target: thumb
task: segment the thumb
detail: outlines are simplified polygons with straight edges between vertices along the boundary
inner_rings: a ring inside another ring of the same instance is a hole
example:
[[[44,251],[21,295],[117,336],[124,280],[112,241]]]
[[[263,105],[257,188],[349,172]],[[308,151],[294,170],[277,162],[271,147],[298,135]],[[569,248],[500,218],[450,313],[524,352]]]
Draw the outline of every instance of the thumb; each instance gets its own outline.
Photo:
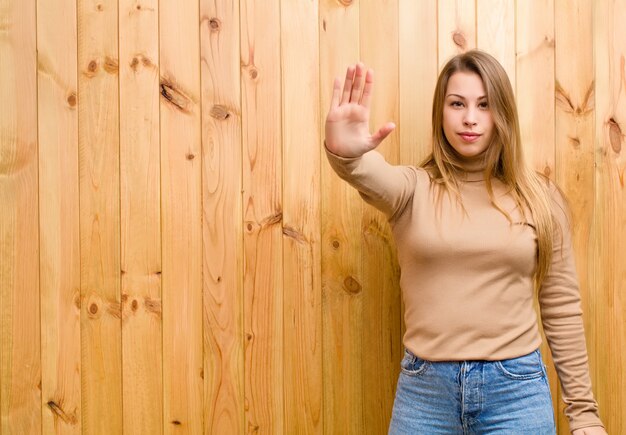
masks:
[[[374,148],[378,146],[396,127],[394,123],[390,122],[382,126],[371,138]]]

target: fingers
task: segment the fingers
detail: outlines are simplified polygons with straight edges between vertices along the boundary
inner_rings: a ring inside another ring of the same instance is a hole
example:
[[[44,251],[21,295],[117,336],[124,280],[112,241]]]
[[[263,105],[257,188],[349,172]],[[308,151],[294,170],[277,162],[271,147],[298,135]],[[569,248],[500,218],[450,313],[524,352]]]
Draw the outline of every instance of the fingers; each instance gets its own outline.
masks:
[[[350,65],[347,69],[344,85],[343,91],[340,104],[348,103],[350,99],[355,68]]]
[[[368,69],[365,78],[365,85],[360,103],[364,106],[368,108],[370,107],[372,95],[373,83],[373,70]]]
[[[341,89],[340,85],[340,81],[336,76],[333,83],[333,92],[331,100],[330,107],[331,110],[339,104],[340,94]]]
[[[347,103],[357,103],[365,105],[369,107],[371,99],[373,84],[373,71],[370,69],[366,69],[364,63],[360,62],[353,66],[352,65],[347,68],[343,90],[340,101],[337,103],[340,105]],[[365,86],[363,89],[363,83],[365,80]]]
[[[356,71],[352,85],[352,91],[350,97],[350,102],[358,103],[361,99],[361,89],[363,80],[363,76],[364,68],[363,64],[359,62],[356,67]]]
[[[372,135],[371,139],[376,148],[395,128],[395,124],[391,122],[389,122],[382,126],[376,133]]]

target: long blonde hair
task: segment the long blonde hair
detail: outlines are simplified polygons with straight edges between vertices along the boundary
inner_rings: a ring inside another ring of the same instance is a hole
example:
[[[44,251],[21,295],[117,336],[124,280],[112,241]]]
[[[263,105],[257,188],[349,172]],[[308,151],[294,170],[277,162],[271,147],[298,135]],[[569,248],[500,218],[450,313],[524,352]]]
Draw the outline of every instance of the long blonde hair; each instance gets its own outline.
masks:
[[[492,204],[512,223],[511,217],[495,202],[491,177],[497,178],[506,185],[511,195],[525,218],[528,209],[533,219],[537,240],[537,255],[535,275],[535,284],[539,288],[548,271],[552,256],[553,236],[556,223],[553,218],[549,195],[547,178],[536,172],[526,164],[521,144],[518,115],[512,88],[506,72],[496,59],[487,53],[477,50],[472,50],[455,56],[446,63],[439,76],[434,92],[432,118],[432,152],[420,166],[428,170],[434,181],[442,184],[461,201],[457,176],[460,168],[452,147],[446,138],[443,129],[443,114],[445,95],[450,77],[457,72],[472,72],[479,75],[485,88],[488,105],[493,116],[494,126],[491,141],[485,152],[485,174],[486,187]]]

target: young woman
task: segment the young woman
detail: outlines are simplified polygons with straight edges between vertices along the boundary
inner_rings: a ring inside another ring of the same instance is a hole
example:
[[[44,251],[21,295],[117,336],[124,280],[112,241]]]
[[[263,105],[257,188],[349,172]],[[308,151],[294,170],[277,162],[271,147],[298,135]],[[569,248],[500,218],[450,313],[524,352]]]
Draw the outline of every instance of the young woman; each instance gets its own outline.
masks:
[[[524,161],[513,91],[504,69],[491,55],[474,49],[451,59],[441,71],[434,93],[432,117],[432,154],[419,167],[390,165],[375,149],[396,126],[390,122],[371,135],[368,130],[374,73],[361,63],[348,68],[342,91],[336,78],[325,130],[325,144],[328,161],[339,176],[356,188],[365,201],[386,214],[396,241],[401,272],[400,284],[405,305],[404,352],[389,431],[393,434],[555,434],[550,387],[540,351],[541,337],[533,304],[533,292],[538,289],[541,319],[562,387],[570,429],[574,435],[606,434],[591,387],[581,308],[565,200],[554,184],[532,170]]]

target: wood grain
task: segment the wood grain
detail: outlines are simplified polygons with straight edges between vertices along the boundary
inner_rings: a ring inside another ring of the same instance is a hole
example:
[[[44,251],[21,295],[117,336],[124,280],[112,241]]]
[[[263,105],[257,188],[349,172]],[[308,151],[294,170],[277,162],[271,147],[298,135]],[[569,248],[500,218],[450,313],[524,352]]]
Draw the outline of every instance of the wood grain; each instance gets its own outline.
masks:
[[[321,142],[322,157],[321,170],[321,207],[322,219],[321,236],[322,244],[321,263],[323,339],[324,433],[364,433],[363,396],[362,331],[363,325],[363,292],[364,278],[361,261],[362,257],[361,222],[363,203],[356,190],[337,177],[329,165]],[[330,105],[334,77],[338,77],[343,85],[347,68],[359,61],[359,2],[339,4],[333,0],[322,0],[320,4],[320,73],[321,93],[320,102],[322,130]]]
[[[284,296],[284,344],[286,351],[284,356],[285,406],[284,433],[319,434],[323,432],[322,409],[323,378],[322,361],[322,308],[320,248],[320,143],[321,139],[320,108],[318,0],[308,2],[281,2],[281,42],[283,159],[283,278],[285,291]]]
[[[441,70],[450,58],[457,54],[476,48],[476,0],[438,0],[438,70]]]
[[[159,65],[158,0],[148,0],[138,3],[134,0],[119,0],[120,106],[120,162],[121,266],[122,338],[123,392],[123,428],[125,434],[161,434],[163,427],[163,404],[161,278],[162,274],[161,255],[159,95]]]
[[[626,416],[623,411],[626,407],[626,367],[623,362],[626,349],[626,266],[621,258],[626,239],[626,192],[624,188],[624,175],[626,168],[626,160],[623,147],[626,116],[625,84],[626,70],[625,64],[626,48],[624,24],[626,17],[626,3],[603,0],[594,3],[593,15],[595,74],[595,127],[594,154],[595,177],[594,240],[594,289],[591,308],[593,329],[589,331],[591,359],[601,415],[609,433],[624,433],[626,429]]]
[[[555,141],[554,136],[555,113],[554,58],[555,45],[554,34],[554,0],[542,0],[533,2],[517,2],[516,19],[517,44],[516,73],[517,77],[516,94],[522,141],[527,159],[536,170],[553,179],[554,178]]]
[[[227,0],[203,1],[200,5],[200,14],[202,105],[203,273],[204,379],[204,434],[245,434],[244,415],[245,411],[244,390],[243,277],[243,251],[241,118],[240,18],[239,3]]]
[[[79,138],[80,216],[81,296],[81,339],[82,431],[92,434],[108,434],[122,432],[121,308],[120,291],[120,210],[118,62],[118,15],[117,2],[109,1],[96,4],[87,0],[77,2],[78,32]]]
[[[588,343],[593,342],[594,326],[594,313],[590,311],[590,301],[594,300],[592,242],[592,226],[595,206],[594,195],[594,139],[595,93],[593,42],[593,9],[591,3],[583,0],[571,1],[556,0],[554,7],[559,13],[555,18],[555,81],[556,181],[563,190],[568,200],[572,217],[574,252],[580,287],[584,324]],[[558,403],[555,408],[558,412],[558,433],[569,434],[569,424],[563,412],[564,406],[559,385]],[[592,383],[598,378],[591,373]],[[595,358],[592,352],[590,359]]]
[[[76,1],[64,1],[54,5],[49,2],[37,2],[38,94],[39,171],[39,199],[40,217],[39,221],[41,292],[42,434],[81,434],[81,402],[80,287],[79,191],[78,156],[78,103]]]
[[[199,28],[199,4],[195,2],[179,2],[172,0],[159,1],[160,75],[161,200],[162,286],[163,333],[163,433],[197,434],[203,433],[204,400],[202,293],[202,182]]]
[[[404,353],[401,341],[401,323],[399,273],[395,243],[385,215],[367,204],[363,209],[363,216],[361,221],[363,254],[362,264],[364,280],[363,291],[363,325],[370,325],[362,329],[363,388],[364,392],[363,407],[364,430],[367,434],[387,433],[395,394],[397,366]],[[374,132],[387,122],[399,120],[399,99],[398,32],[391,29],[398,29],[398,0],[388,1],[377,0],[364,2],[360,5],[360,27],[367,30],[359,33],[361,58],[375,73],[370,122],[370,131]],[[390,164],[399,164],[399,144],[397,132],[393,132],[377,149]]]
[[[245,378],[246,430],[250,432],[282,434],[284,430],[284,362],[283,314],[284,305],[282,228],[283,216],[282,193],[282,158],[280,18],[280,3],[276,0],[264,2],[263,6],[252,0],[246,0],[241,3],[241,66],[243,157],[244,287]]]
[[[399,115],[398,133],[399,137],[399,164],[418,165],[432,150],[432,109],[433,95],[438,75],[437,52],[437,2],[416,2],[412,0],[400,0],[399,6]]]
[[[5,434],[41,432],[41,379],[39,279],[38,151],[36,25],[35,2],[22,2],[11,0],[2,0],[0,4],[0,104],[0,364],[0,432]]]
[[[516,3],[515,0],[477,0],[476,5],[476,31],[477,47],[488,52],[497,59],[504,68],[513,86],[515,93],[516,73],[516,35],[514,31],[516,15],[515,7]]]

